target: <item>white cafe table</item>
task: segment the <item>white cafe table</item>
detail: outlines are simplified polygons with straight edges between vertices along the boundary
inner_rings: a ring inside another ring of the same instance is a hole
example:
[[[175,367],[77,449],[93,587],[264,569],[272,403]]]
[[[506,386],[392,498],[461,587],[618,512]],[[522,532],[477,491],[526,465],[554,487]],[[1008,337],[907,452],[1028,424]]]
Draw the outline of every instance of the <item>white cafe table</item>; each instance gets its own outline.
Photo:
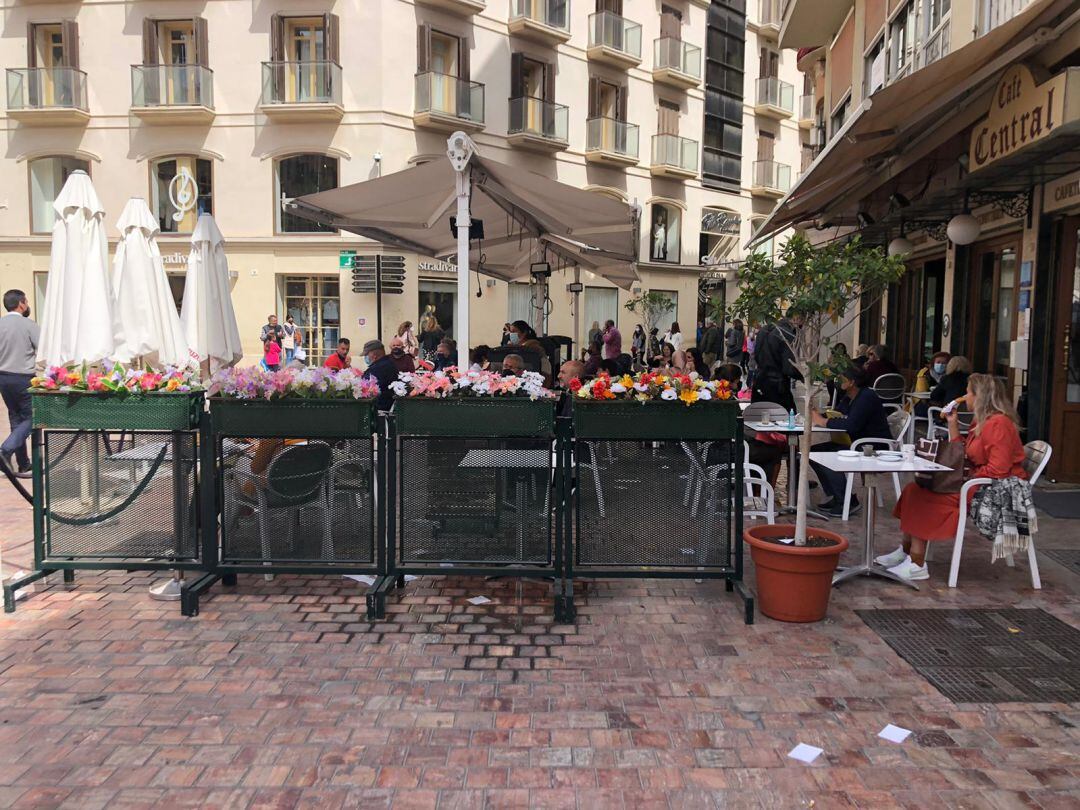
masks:
[[[838,569],[832,580],[834,585],[859,575],[875,576],[900,582],[918,590],[918,586],[913,582],[900,578],[874,563],[874,533],[876,513],[877,485],[877,475],[904,472],[908,473],[946,471],[951,468],[917,457],[913,460],[887,464],[876,457],[861,456],[857,458],[845,457],[836,452],[811,452],[810,457],[812,461],[837,472],[861,474],[866,485],[864,506],[865,512],[864,558],[861,564]]]
[[[768,424],[759,422],[745,422],[745,427],[757,433],[776,433],[785,434],[788,439],[789,454],[788,465],[788,484],[787,503],[782,509],[778,510],[778,514],[789,514],[795,512],[796,490],[796,478],[795,472],[798,461],[797,456],[799,438],[803,433],[804,427],[801,423],[789,428],[785,418],[785,422]],[[845,431],[831,428],[814,426],[812,430],[813,434],[820,434],[817,438],[828,438],[825,434],[844,433]],[[829,520],[828,516],[818,513],[811,509],[807,513],[822,520]]]

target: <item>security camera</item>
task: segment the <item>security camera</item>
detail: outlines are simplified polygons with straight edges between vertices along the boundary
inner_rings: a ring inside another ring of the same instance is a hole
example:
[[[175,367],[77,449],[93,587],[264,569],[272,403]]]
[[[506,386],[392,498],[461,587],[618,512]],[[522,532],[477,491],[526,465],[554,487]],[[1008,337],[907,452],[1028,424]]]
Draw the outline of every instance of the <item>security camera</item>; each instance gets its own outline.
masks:
[[[381,152],[376,152],[373,156],[373,160],[377,163],[381,162],[382,158]]]

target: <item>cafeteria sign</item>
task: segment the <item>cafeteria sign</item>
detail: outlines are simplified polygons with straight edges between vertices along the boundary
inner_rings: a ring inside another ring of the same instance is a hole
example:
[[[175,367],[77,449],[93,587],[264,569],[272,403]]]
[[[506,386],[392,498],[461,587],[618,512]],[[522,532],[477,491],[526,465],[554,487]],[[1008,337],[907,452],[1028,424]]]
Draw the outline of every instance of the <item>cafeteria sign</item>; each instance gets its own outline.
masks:
[[[1000,81],[994,94],[987,118],[975,126],[971,136],[969,155],[969,171],[974,172],[1012,155],[1026,147],[1047,137],[1066,122],[1066,87],[1072,70],[1061,73],[1038,86],[1026,65],[1018,64],[1008,69]],[[1070,110],[1072,117],[1076,117],[1076,110]]]

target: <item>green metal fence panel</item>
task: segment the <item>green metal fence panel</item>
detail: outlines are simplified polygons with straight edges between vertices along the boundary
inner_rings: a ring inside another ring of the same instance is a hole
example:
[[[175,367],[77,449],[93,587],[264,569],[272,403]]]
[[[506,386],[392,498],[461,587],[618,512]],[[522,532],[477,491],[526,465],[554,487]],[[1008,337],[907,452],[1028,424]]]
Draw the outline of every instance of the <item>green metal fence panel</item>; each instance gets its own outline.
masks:
[[[36,393],[32,394],[33,425],[40,428],[84,430],[183,431],[197,429],[203,408],[204,398],[202,392],[174,393],[157,393],[124,397],[92,393]]]
[[[373,400],[335,399],[307,399],[245,400],[214,397],[209,400],[214,434],[236,437],[266,438],[275,437],[335,438],[358,438],[371,435],[374,430]]]
[[[554,438],[555,416],[555,403],[551,400],[531,400],[523,398],[482,398],[442,399],[408,398],[395,402],[394,411],[399,435],[456,437],[461,438],[525,438]]]
[[[738,432],[739,407],[736,401],[721,400],[695,404],[688,406],[681,402],[650,401],[641,403],[628,401],[597,401],[575,400],[573,404],[574,436],[579,439],[606,440],[640,440],[644,441],[685,440],[700,441],[734,439]]]

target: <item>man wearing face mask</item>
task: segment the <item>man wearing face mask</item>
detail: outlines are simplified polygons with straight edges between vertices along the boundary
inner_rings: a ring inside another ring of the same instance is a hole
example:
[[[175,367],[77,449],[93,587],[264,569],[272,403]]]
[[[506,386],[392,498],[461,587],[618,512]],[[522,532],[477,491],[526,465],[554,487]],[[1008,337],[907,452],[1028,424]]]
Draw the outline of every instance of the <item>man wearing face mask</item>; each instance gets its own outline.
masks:
[[[404,341],[401,337],[393,337],[390,342],[390,355],[399,373],[403,372],[408,373],[415,372],[416,368],[414,359],[412,354],[406,351]]]
[[[443,370],[449,367],[456,366],[457,360],[457,353],[456,342],[448,338],[444,338],[437,347],[434,365],[434,369],[437,371]]]
[[[7,408],[11,433],[0,446],[0,460],[8,469],[22,477],[30,477],[31,463],[25,446],[31,431],[32,413],[29,386],[35,370],[36,354],[41,330],[30,318],[30,308],[24,291],[13,289],[4,293],[3,301],[5,313],[0,319],[0,394]]]
[[[398,370],[392,357],[387,356],[383,342],[377,340],[370,340],[363,345],[363,356],[366,367],[362,377],[375,379],[379,383],[380,393],[376,400],[378,410],[389,410],[393,403],[394,396],[390,387],[392,383],[398,380]]]

